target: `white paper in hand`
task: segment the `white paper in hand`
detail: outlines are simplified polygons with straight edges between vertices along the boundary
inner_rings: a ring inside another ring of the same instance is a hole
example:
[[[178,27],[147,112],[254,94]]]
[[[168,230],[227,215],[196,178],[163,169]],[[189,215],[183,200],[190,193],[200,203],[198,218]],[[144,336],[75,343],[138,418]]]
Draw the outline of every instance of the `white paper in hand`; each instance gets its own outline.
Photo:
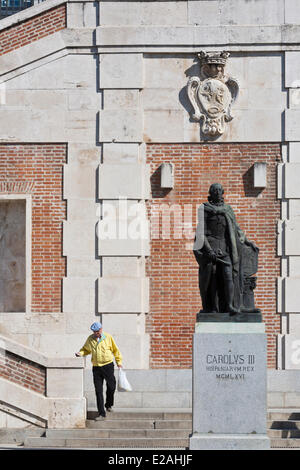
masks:
[[[132,388],[126,376],[126,374],[124,370],[123,369],[119,369],[119,374],[118,387],[118,391],[122,392],[127,391],[132,391]]]

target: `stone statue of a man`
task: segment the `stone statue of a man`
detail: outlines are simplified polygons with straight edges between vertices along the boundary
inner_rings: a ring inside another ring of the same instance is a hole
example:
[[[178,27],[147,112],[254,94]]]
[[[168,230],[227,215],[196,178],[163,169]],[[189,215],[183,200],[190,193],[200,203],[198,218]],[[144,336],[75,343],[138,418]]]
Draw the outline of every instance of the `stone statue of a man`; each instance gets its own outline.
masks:
[[[203,309],[202,312],[208,313],[223,312],[228,312],[231,316],[243,311],[243,246],[247,246],[257,259],[258,247],[252,242],[248,240],[236,221],[235,215],[230,205],[224,203],[223,195],[224,191],[221,184],[215,183],[210,186],[208,201],[203,204],[204,210],[204,235],[204,241],[203,246],[199,249],[194,249],[194,254],[199,265],[199,286]]]

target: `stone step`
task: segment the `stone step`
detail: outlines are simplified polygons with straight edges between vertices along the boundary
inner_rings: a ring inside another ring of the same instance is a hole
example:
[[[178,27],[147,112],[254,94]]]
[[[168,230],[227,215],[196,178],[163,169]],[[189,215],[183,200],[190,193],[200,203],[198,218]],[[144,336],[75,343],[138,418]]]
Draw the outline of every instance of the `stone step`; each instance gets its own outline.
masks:
[[[86,420],[86,427],[92,429],[108,429],[106,428],[115,429],[169,429],[188,430],[192,430],[192,420],[149,420],[145,420],[141,419],[137,420],[129,419],[111,419],[107,418],[103,421]]]
[[[295,411],[290,411],[286,409],[282,409],[284,410],[279,410],[273,411],[269,410],[267,413],[267,420],[278,421],[291,421],[289,420],[296,421],[300,421],[300,412],[299,410]]]
[[[271,440],[271,448],[296,448],[294,449],[300,448],[300,441],[299,439],[279,438],[274,438],[272,439]]]
[[[77,438],[52,438],[34,437],[32,438],[26,438],[24,446],[27,448],[57,448],[61,447],[70,448],[131,448],[139,449],[144,448],[155,448],[159,449],[166,448],[188,448],[189,444],[189,438],[182,439],[170,438],[120,438]]]
[[[132,420],[117,419],[111,420],[106,419],[102,421],[98,421],[88,420],[86,422],[86,427],[90,429],[107,429],[108,426],[111,429],[154,429],[154,420],[145,420],[141,419],[137,420],[132,419]]]
[[[45,434],[45,429],[38,427],[29,426],[25,428],[0,428],[0,443],[1,449],[5,445],[14,445],[18,446],[23,444],[26,437],[40,437]]]
[[[192,412],[176,412],[178,411],[170,412],[143,411],[114,411],[107,414],[107,418],[112,419],[119,419],[117,420],[124,419],[132,420],[145,419],[151,419],[155,420],[158,419],[165,420],[163,419],[176,420],[185,420],[192,419]],[[98,412],[95,410],[91,411],[90,409],[87,413],[87,419],[91,420],[98,416]]]
[[[155,423],[155,429],[176,429],[187,430],[192,431],[192,420],[171,420],[167,419],[165,420],[156,420]]]
[[[99,414],[94,410],[89,410],[85,429],[46,429],[45,437],[29,436],[25,439],[25,447],[42,448],[64,447],[69,448],[94,448],[151,449],[165,448],[172,449],[186,449],[189,445],[189,437],[192,431],[192,413],[184,411],[161,411],[135,409],[137,410],[117,410],[108,414],[105,421],[95,421],[91,419]],[[300,411],[289,409],[268,410],[267,417],[268,435],[271,440],[271,448],[300,448]]]
[[[162,429],[164,430],[158,429],[50,429],[46,431],[46,438],[55,439],[64,439],[83,438],[87,439],[89,438],[94,439],[111,438],[115,439],[128,438],[168,438],[185,439],[189,437],[189,430]]]
[[[299,439],[299,443],[300,441],[300,430],[290,429],[284,429],[286,430],[280,429],[269,429],[267,433],[268,437],[271,438],[292,438]]]
[[[285,421],[267,421],[267,425],[268,429],[289,430],[300,430],[300,421],[287,420]]]

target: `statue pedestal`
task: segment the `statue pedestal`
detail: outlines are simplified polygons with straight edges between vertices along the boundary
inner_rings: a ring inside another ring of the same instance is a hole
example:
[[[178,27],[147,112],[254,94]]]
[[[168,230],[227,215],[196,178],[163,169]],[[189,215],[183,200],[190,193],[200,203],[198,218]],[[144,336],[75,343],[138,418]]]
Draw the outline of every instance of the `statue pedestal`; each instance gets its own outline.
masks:
[[[266,432],[267,408],[267,389],[266,340],[265,327],[264,323],[202,322],[196,324],[193,346],[193,431],[190,441],[190,450],[249,450],[270,449],[270,442]]]

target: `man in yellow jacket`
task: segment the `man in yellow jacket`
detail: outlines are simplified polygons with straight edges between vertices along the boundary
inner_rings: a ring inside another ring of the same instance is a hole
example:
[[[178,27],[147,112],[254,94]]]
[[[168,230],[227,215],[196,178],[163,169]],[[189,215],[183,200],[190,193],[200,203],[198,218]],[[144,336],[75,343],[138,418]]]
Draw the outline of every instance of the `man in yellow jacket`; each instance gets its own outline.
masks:
[[[95,420],[100,420],[105,419],[106,415],[105,408],[108,412],[112,411],[114,400],[114,394],[116,387],[116,380],[114,374],[114,366],[113,359],[115,358],[118,368],[122,368],[122,356],[113,338],[109,333],[103,332],[102,324],[98,322],[94,322],[90,327],[93,332],[87,339],[84,345],[79,352],[75,353],[76,356],[85,356],[91,353],[91,359],[93,366],[93,378],[99,415]],[[104,406],[103,391],[103,381],[106,380],[106,401]]]

